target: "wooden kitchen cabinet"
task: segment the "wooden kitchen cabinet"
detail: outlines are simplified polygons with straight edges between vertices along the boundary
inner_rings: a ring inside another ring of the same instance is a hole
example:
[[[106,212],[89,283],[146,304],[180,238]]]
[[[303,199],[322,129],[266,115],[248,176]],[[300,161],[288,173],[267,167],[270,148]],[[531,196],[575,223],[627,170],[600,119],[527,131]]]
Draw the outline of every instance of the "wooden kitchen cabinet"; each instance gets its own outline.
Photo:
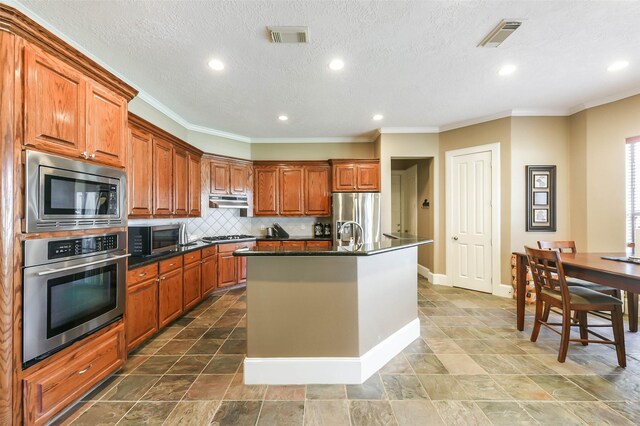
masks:
[[[196,305],[201,299],[201,265],[199,260],[191,264],[184,266],[183,273],[183,310],[185,311]]]
[[[183,313],[183,270],[180,268],[160,275],[159,284],[159,327],[162,328]]]
[[[306,247],[309,248],[331,248],[333,243],[331,242],[333,241],[323,241],[325,240],[319,241],[314,241],[308,240],[310,241],[306,241]]]
[[[92,161],[117,167],[125,167],[127,116],[127,102],[122,98],[95,83],[90,83],[87,87],[87,127],[86,150]]]
[[[212,160],[210,163],[210,194],[215,194],[226,195],[230,193],[230,164],[225,161]]]
[[[254,167],[254,216],[276,216],[279,214],[278,193],[278,179],[279,175],[277,167]]]
[[[251,166],[247,164],[230,163],[230,186],[229,190],[231,194],[236,195],[247,195],[251,189],[250,186],[250,182]]]
[[[173,192],[172,188],[173,182],[173,145],[170,143],[158,138],[154,138],[153,145],[153,172],[154,204],[153,215],[171,215],[173,212]]]
[[[216,246],[212,246],[214,250],[210,256],[205,256],[205,249],[203,249],[203,258],[201,262],[201,293],[203,297],[213,291],[217,286],[217,280],[218,276],[217,267],[217,261]]]
[[[308,166],[304,168],[304,214],[310,216],[331,216],[331,198],[329,176],[330,178],[330,168],[327,166]]]
[[[135,127],[130,127],[130,132],[128,150],[128,163],[127,167],[128,173],[128,213],[130,217],[135,216],[147,216],[152,214],[153,205],[152,184],[153,168],[152,170],[153,154],[153,140],[151,134]]]
[[[261,241],[257,241],[257,246],[258,248],[271,249],[279,249],[282,245],[280,241],[271,241],[259,240]]]
[[[288,215],[299,216],[304,215],[304,171],[303,167],[297,167],[279,167],[278,171],[279,201],[279,215],[290,216]]]
[[[332,192],[380,192],[380,167],[379,160],[331,160],[332,170]]]
[[[232,251],[228,253],[219,253],[217,256],[217,287],[220,288],[233,285],[237,283],[237,273],[236,258],[234,257]]]
[[[304,250],[305,246],[305,241],[301,241],[298,240],[294,241],[283,241],[281,242],[283,250]]]
[[[341,164],[333,166],[333,192],[352,192],[356,191],[356,166],[353,164]]]
[[[173,215],[186,216],[189,214],[189,165],[187,153],[185,150],[174,148],[173,151],[173,185],[172,185],[174,205]]]
[[[131,286],[128,281],[126,308],[126,348],[129,352],[142,343],[158,331],[158,285],[157,276],[154,274],[151,278]]]
[[[356,184],[358,191],[366,191],[373,192],[380,191],[380,169],[379,164],[358,164],[356,168],[357,173]]]
[[[188,214],[193,217],[197,217],[201,216],[201,158],[191,153],[188,153],[189,184],[189,210]]]

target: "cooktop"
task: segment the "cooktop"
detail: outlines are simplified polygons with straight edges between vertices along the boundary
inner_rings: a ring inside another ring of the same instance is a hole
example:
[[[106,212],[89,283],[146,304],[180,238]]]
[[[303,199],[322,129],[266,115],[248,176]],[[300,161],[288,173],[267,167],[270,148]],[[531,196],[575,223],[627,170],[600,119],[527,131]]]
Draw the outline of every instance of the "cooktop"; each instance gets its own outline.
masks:
[[[233,240],[254,239],[255,237],[251,235],[238,234],[240,235],[228,235],[214,236],[202,237],[201,239],[206,242],[219,241]]]

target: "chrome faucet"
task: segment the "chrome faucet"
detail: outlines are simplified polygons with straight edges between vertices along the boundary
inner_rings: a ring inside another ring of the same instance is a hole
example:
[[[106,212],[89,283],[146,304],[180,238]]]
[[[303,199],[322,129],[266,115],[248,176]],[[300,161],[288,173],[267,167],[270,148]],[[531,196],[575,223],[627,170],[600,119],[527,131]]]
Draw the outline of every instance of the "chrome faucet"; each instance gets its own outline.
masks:
[[[360,231],[358,237],[358,241],[355,242],[355,245],[361,245],[363,241],[362,240],[363,234],[364,232],[362,227],[358,222],[354,221],[347,221],[342,223],[339,229],[337,230],[338,234],[342,234],[345,225],[356,225],[359,229]],[[350,239],[349,245],[353,245],[354,243],[354,239],[353,235],[356,233],[352,231],[352,235]]]

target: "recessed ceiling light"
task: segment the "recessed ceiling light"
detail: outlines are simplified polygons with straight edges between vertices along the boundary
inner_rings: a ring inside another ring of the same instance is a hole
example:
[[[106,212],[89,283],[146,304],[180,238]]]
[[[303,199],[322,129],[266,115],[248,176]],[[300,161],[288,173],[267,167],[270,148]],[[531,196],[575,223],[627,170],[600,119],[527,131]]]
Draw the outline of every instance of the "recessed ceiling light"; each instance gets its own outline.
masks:
[[[511,64],[506,64],[508,65],[504,65],[498,72],[499,75],[503,76],[507,76],[512,74],[516,71],[517,67],[515,65]]]
[[[335,71],[336,71],[340,70],[344,68],[344,62],[340,59],[336,59],[338,58],[334,59],[329,63],[329,68]]]
[[[281,121],[286,121],[288,120],[288,116],[286,115],[282,115],[278,116],[278,119]]]
[[[616,61],[611,64],[607,69],[609,72],[613,72],[621,70],[625,68],[630,64],[628,63],[630,62],[621,60],[622,61]]]
[[[224,63],[218,59],[212,59],[208,64],[213,70],[220,71],[224,69],[225,67]]]
[[[385,117],[381,114],[376,114],[372,116],[373,120],[378,121],[382,120]]]

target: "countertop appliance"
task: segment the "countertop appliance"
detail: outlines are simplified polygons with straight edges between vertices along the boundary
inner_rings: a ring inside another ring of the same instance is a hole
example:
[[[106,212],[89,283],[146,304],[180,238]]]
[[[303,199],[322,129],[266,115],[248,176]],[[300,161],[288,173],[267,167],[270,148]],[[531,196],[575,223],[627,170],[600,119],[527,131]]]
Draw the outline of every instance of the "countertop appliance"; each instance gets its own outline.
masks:
[[[341,245],[348,244],[353,237],[353,241],[359,240],[364,244],[369,244],[381,241],[380,193],[333,193],[333,209],[334,241],[335,245]],[[359,228],[350,224],[342,227],[342,224],[350,221],[357,222],[362,228],[362,237],[358,238],[357,232],[361,232]]]
[[[129,253],[135,256],[149,256],[169,251],[176,251],[178,247],[180,239],[180,224],[172,224],[174,225],[150,226],[133,226],[128,228],[128,243]]]
[[[23,300],[23,366],[31,365],[81,338],[121,317],[124,312],[127,267],[126,262],[125,231],[89,236],[76,236],[61,238],[33,239],[24,241]]]
[[[206,242],[226,241],[249,240],[254,240],[257,238],[251,235],[241,234],[235,235],[229,235],[211,236],[203,237],[200,239]]]
[[[88,163],[33,151],[26,150],[26,185],[25,190],[26,232],[30,233],[47,231],[121,227],[126,226],[126,176],[123,170]]]

